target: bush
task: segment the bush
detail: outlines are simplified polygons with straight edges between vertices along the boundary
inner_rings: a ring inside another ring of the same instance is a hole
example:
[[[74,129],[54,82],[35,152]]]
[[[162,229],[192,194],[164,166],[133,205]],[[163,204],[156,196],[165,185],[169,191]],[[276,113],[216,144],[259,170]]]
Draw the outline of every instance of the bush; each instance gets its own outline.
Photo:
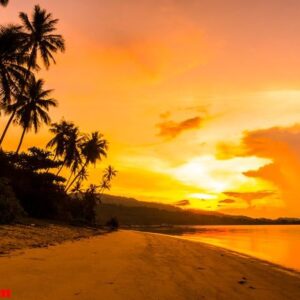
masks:
[[[119,226],[119,222],[117,218],[113,217],[111,219],[107,221],[106,226],[108,226],[110,229],[111,230],[113,231],[118,230]]]
[[[1,177],[0,180],[0,223],[3,224],[10,223],[15,221],[24,214],[24,212],[17,199],[10,185],[8,180],[5,178]]]

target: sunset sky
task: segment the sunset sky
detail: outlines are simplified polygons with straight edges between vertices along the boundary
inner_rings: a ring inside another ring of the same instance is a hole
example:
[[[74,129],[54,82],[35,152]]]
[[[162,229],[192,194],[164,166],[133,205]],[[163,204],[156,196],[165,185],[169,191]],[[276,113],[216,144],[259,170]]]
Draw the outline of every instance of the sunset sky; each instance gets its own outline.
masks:
[[[273,217],[283,216],[300,217],[300,2],[296,0],[187,0],[88,0],[82,1],[40,0],[39,4],[60,19],[59,30],[65,37],[67,45],[66,53],[58,56],[56,66],[52,66],[49,71],[41,71],[40,76],[46,80],[47,87],[55,89],[53,96],[59,100],[59,107],[51,111],[53,122],[64,118],[73,121],[85,132],[100,130],[110,142],[109,158],[90,170],[90,182],[96,183],[100,181],[101,170],[111,163],[119,172],[110,193],[150,201],[155,201],[178,205],[182,207],[215,210],[226,213]],[[16,22],[19,11],[31,12],[36,1],[12,0],[7,8],[0,8],[0,19],[2,24]],[[46,127],[37,135],[30,133],[26,136],[23,149],[33,145],[45,146],[50,136]],[[4,149],[15,149],[22,130],[16,127],[11,129],[3,145]],[[1,116],[0,128],[2,131],[6,120]]]

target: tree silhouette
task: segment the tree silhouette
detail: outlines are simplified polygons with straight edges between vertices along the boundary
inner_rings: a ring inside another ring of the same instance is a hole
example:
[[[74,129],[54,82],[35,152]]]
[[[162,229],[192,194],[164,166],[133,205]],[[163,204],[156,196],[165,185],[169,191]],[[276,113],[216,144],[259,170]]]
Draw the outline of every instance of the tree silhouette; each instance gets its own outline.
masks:
[[[15,153],[18,153],[20,149],[26,132],[30,131],[33,128],[36,134],[43,123],[50,124],[51,120],[48,114],[49,108],[57,106],[57,101],[52,98],[48,98],[52,90],[43,90],[44,81],[40,79],[36,81],[35,77],[33,77],[30,82],[25,91],[22,97],[20,97],[16,103],[11,105],[8,109],[16,112],[16,118],[15,122],[21,126],[23,130],[18,147]]]
[[[24,56],[28,56],[28,59],[26,63],[27,67],[27,73],[24,80],[24,84],[21,89],[19,94],[22,98],[24,92],[26,83],[30,78],[31,69],[39,69],[37,62],[39,56],[47,69],[48,69],[51,62],[55,63],[56,62],[53,54],[59,51],[63,52],[65,49],[65,43],[63,37],[58,34],[54,34],[59,19],[53,19],[52,14],[47,12],[46,10],[41,9],[39,5],[36,5],[33,12],[31,20],[26,13],[22,12],[19,15],[22,22],[22,42],[20,51]],[[8,129],[15,117],[16,111],[12,111],[9,119],[0,139],[0,147],[4,139]]]
[[[111,182],[114,177],[117,176],[117,170],[112,167],[113,166],[109,166],[104,170],[104,174],[103,174],[101,183],[99,187],[100,187],[99,197],[98,199],[101,204],[101,201],[103,194],[105,190],[110,190],[111,188]]]
[[[74,128],[74,124],[63,120],[59,123],[55,123],[51,124],[51,128],[48,130],[55,136],[47,143],[47,148],[54,148],[54,151],[55,157],[60,157],[64,154],[67,142],[73,128]]]
[[[7,5],[9,1],[10,0],[0,0],[0,5],[4,6],[8,6]]]
[[[102,157],[106,157],[107,155],[108,144],[107,142],[99,132],[93,132],[91,135],[85,138],[81,145],[81,153],[85,161],[80,170],[72,181],[66,189],[67,192],[70,188],[76,181],[80,175],[82,171],[86,169],[86,167],[90,164],[95,164],[97,161],[102,159]]]
[[[20,54],[19,47],[21,43],[21,38],[20,27],[11,25],[6,27],[2,26],[0,28],[0,108],[5,109],[6,106],[11,104],[12,101],[16,96],[19,92],[20,85],[22,85],[26,71],[25,67],[20,66],[20,62],[25,58]]]

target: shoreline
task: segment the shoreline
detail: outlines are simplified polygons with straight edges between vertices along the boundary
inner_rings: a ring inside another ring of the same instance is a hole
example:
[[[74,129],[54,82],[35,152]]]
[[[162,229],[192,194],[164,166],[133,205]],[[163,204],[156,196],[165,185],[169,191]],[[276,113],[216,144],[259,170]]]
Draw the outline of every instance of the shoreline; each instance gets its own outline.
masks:
[[[211,248],[216,250],[217,251],[221,251],[228,252],[233,255],[236,255],[243,258],[253,260],[265,265],[269,265],[269,266],[280,270],[284,272],[288,272],[295,275],[300,277],[300,270],[291,268],[280,264],[269,261],[267,259],[263,259],[255,256],[237,251],[224,247],[208,243],[209,242],[195,240],[193,239],[185,238],[179,235],[171,235],[157,232],[145,231],[139,231],[131,230],[129,231],[137,232],[141,232],[168,237],[174,238],[182,240],[189,242],[200,244],[204,246],[211,247]]]
[[[275,300],[300,298],[300,277],[298,273],[291,273],[272,264],[266,263],[254,258],[245,257],[223,248],[166,235],[124,230],[77,241],[68,241],[56,246],[45,248],[26,249],[23,254],[6,257],[0,257],[0,271],[1,285],[12,290],[12,294],[15,299],[37,299],[41,300],[60,299],[81,299],[85,300],[98,299],[124,300],[157,299],[164,300],[227,299],[262,299]]]

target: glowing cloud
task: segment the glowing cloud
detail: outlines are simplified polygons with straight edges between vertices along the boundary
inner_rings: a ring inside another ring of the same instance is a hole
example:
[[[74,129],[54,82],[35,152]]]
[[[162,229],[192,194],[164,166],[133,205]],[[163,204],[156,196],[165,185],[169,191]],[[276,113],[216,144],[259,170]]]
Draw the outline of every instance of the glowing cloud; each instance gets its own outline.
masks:
[[[183,132],[187,130],[189,130],[198,129],[201,125],[203,120],[201,117],[197,116],[180,122],[170,121],[163,121],[156,126],[160,129],[159,136],[164,137],[170,138],[174,138],[176,137]]]

